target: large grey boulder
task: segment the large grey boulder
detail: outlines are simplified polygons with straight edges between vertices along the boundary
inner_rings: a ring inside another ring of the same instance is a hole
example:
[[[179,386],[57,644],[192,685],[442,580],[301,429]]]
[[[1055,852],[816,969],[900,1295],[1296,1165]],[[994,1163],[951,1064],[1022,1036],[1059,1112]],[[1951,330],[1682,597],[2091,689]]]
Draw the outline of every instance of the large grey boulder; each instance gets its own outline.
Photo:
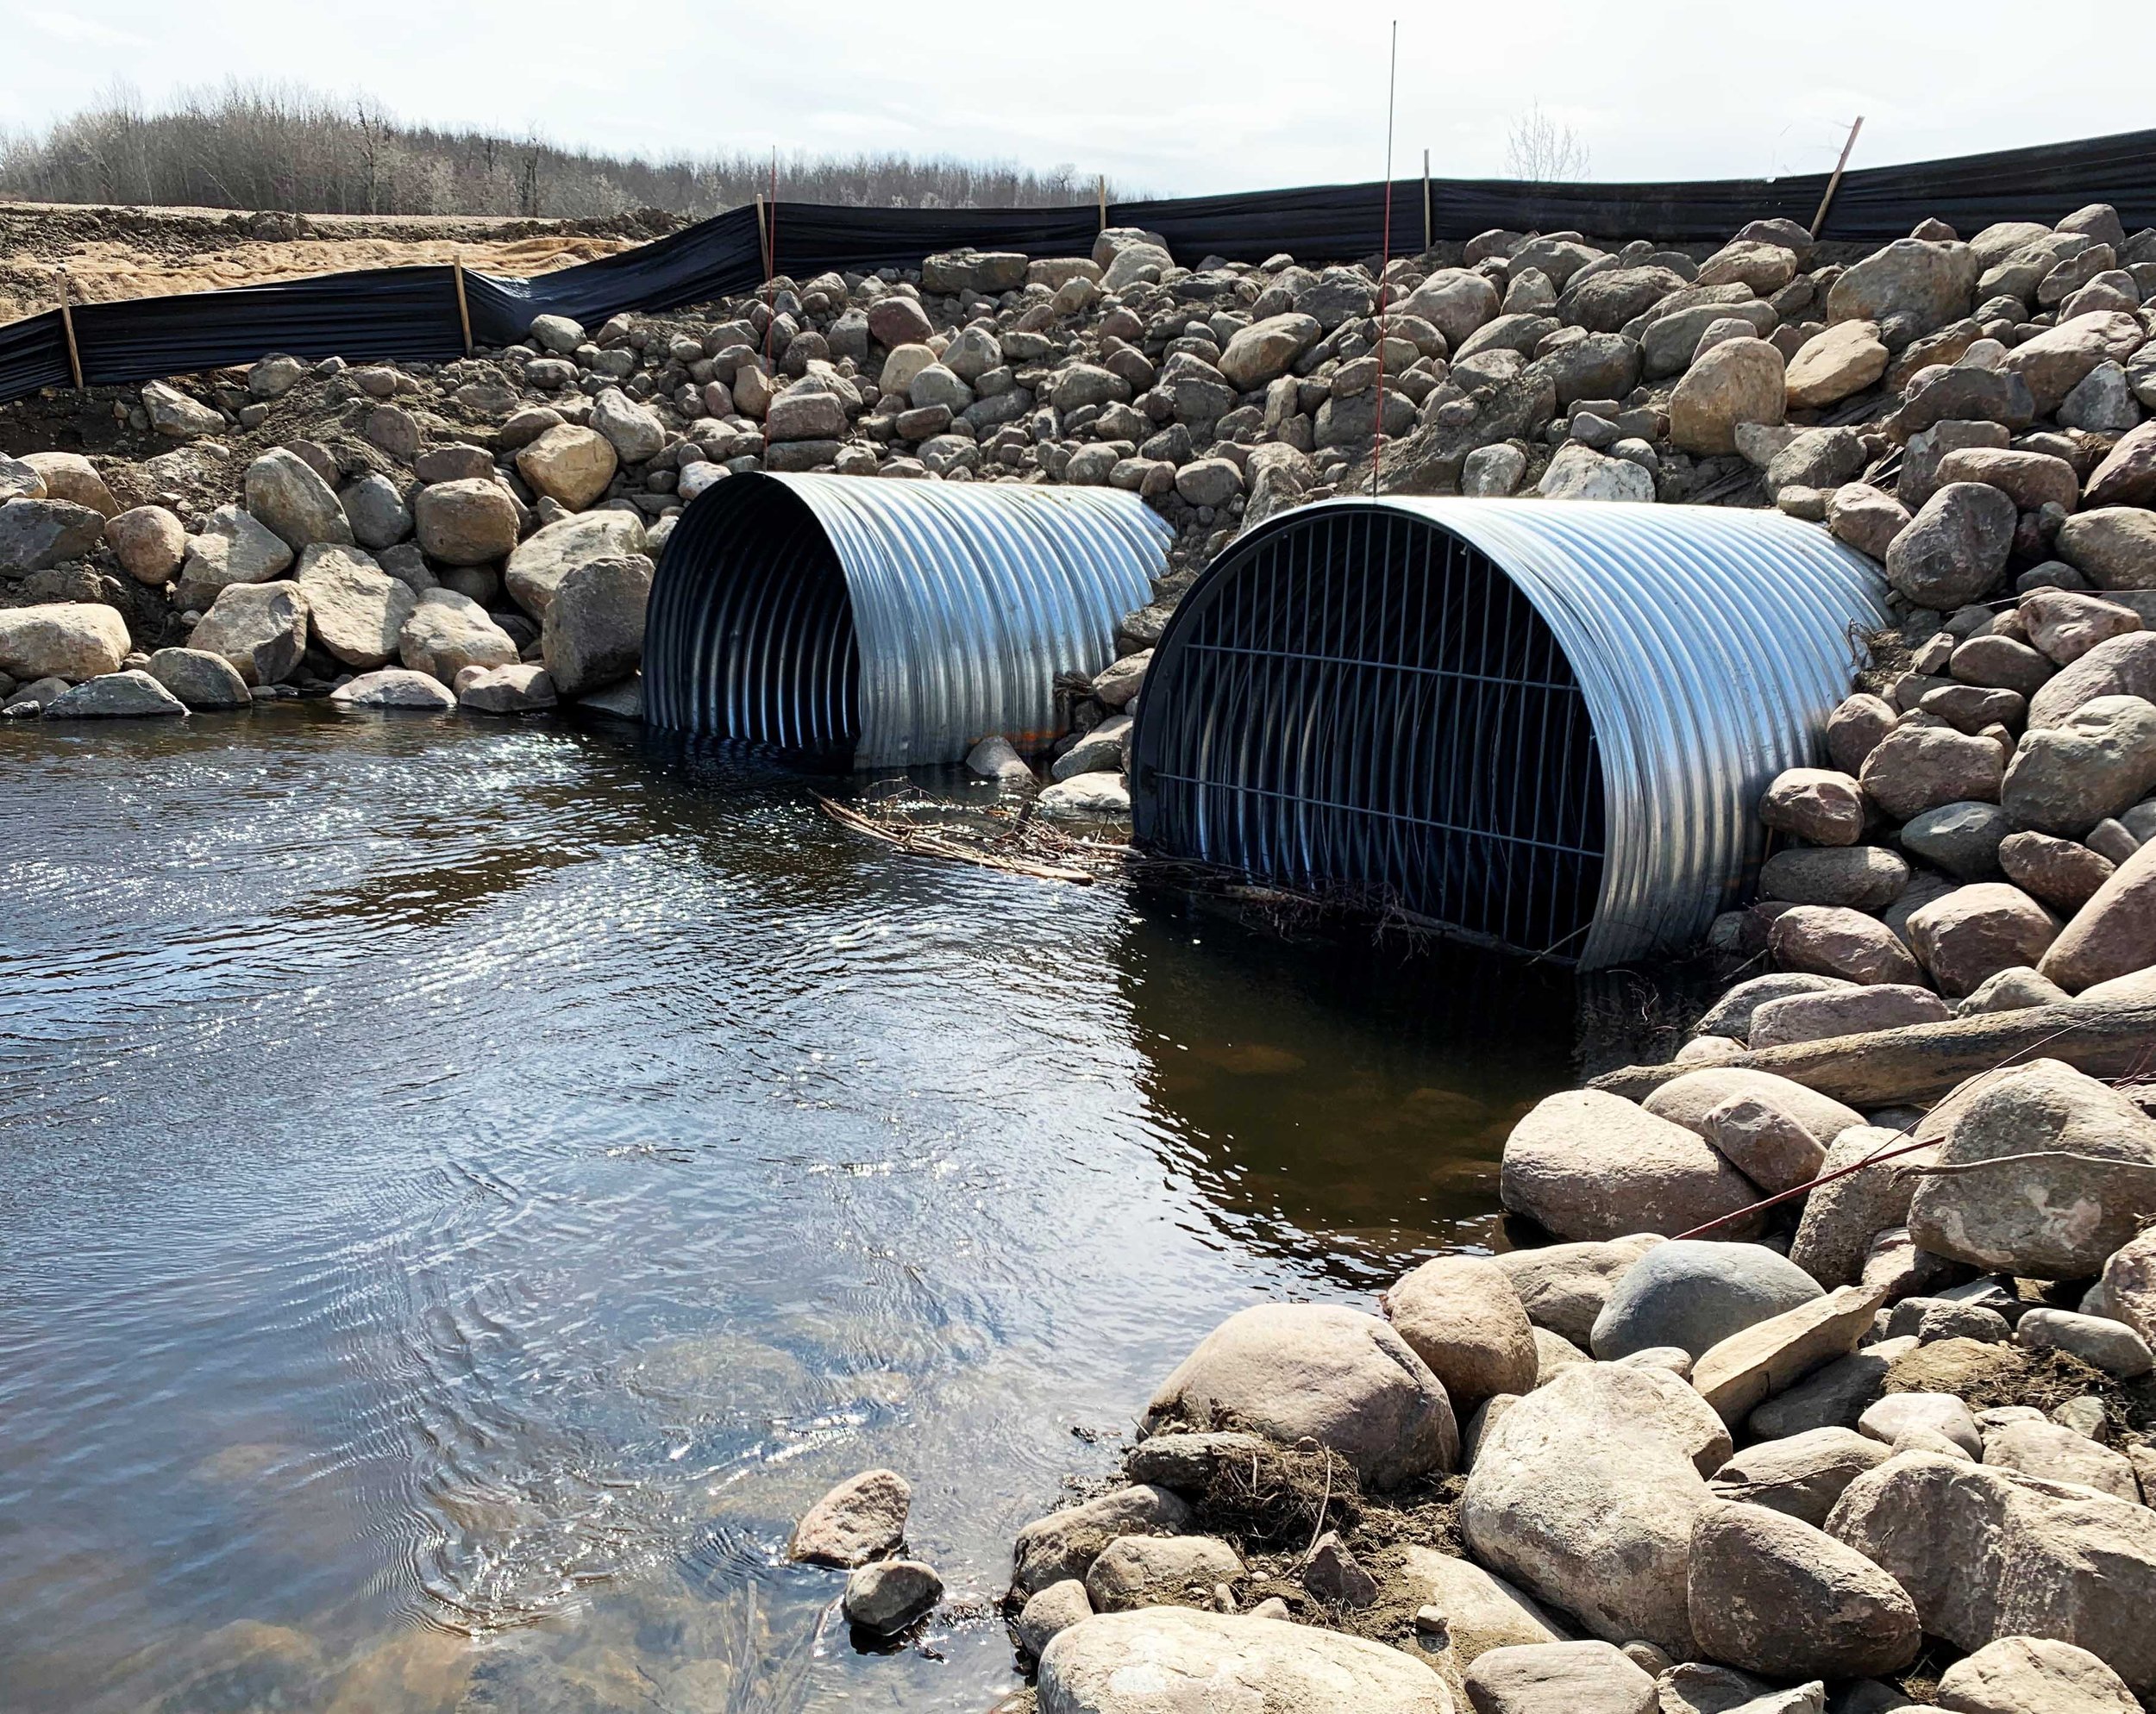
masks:
[[[1172,1422],[1198,1427],[1232,1426],[1289,1444],[1307,1439],[1345,1459],[1366,1486],[1382,1489],[1457,1465],[1458,1431],[1450,1402],[1438,1379],[1387,1322],[1340,1305],[1262,1304],[1238,1312],[1208,1335],[1158,1388],[1146,1411],[1149,1428]]]
[[[1780,424],[1787,412],[1784,360],[1779,348],[1760,338],[1739,338],[1720,341],[1695,359],[1674,391],[1669,405],[1670,441],[1684,450],[1708,456],[1735,452],[1737,427],[1748,423]]]
[[[2071,1643],[2040,1637],[2011,1636],[1992,1642],[1947,1667],[1934,1695],[1937,1706],[1953,1714],[2139,1714],[2141,1705],[2122,1680],[2095,1655]]]
[[[250,706],[252,700],[246,680],[222,654],[196,647],[166,647],[152,654],[146,671],[191,710],[228,710]]]
[[[2105,818],[2115,816],[2156,789],[2156,704],[2138,696],[2094,697],[2055,724],[2024,735],[2005,773],[1999,802],[2018,827],[2078,840]]]
[[[1909,985],[1877,984],[1831,993],[1795,996],[1763,1005],[1755,1014],[1749,1045],[1757,1049],[1942,1021],[1952,1016],[1950,1007],[1930,990]]]
[[[641,463],[655,456],[667,444],[667,430],[657,415],[647,407],[631,401],[619,389],[609,388],[599,392],[592,402],[590,426],[611,443],[623,463]]]
[[[1018,1532],[1014,1545],[1012,1586],[1022,1596],[1031,1596],[1065,1580],[1082,1580],[1110,1542],[1134,1534],[1179,1531],[1190,1521],[1189,1504],[1166,1488],[1141,1484],[1119,1488],[1030,1523]]]
[[[2008,353],[2002,365],[2005,372],[2020,376],[2028,385],[2038,416],[2053,416],[2071,390],[2105,360],[2123,362],[2147,341],[2148,335],[2135,315],[2116,310],[2095,311],[2071,317],[2033,336]]]
[[[1979,271],[1973,252],[1965,244],[1912,238],[1898,240],[1849,267],[1836,279],[1827,296],[1825,317],[1829,323],[1864,320],[1877,324],[1882,342],[1891,351],[1900,351],[1915,340],[1970,312]]]
[[[181,605],[207,608],[222,589],[235,584],[261,584],[278,579],[293,565],[293,551],[277,535],[237,505],[227,504],[211,513],[202,533],[188,538],[188,554],[179,571],[178,597]]]
[[[1711,1348],[1745,1328],[1822,1295],[1817,1283],[1785,1257],[1761,1245],[1680,1239],[1656,1247],[1618,1282],[1591,1330],[1593,1354],[1605,1361],[1657,1348],[1680,1348],[1696,1360]]]
[[[886,1468],[874,1468],[853,1476],[828,1492],[799,1521],[787,1548],[788,1559],[849,1568],[895,1553],[903,1545],[912,1489],[902,1475]]]
[[[107,519],[103,534],[123,568],[132,578],[151,588],[161,588],[174,577],[185,560],[188,544],[185,529],[179,517],[166,507],[146,504],[123,510]]]
[[[1695,1636],[1706,1655],[1734,1667],[1777,1678],[1873,1676],[1902,1670],[1915,1661],[1921,1642],[1917,1610],[1895,1580],[1858,1552],[1810,1523],[1767,1507],[1713,1500],[1700,1509],[1694,1520],[1687,1583],[1689,1611]]]
[[[2156,964],[2156,841],[2138,848],[2104,880],[2052,941],[2037,966],[2040,974],[2071,993],[2079,993],[2095,985],[2124,978]]]
[[[655,567],[642,554],[624,554],[584,561],[564,573],[547,605],[542,622],[542,654],[559,695],[574,697],[617,682],[638,668],[644,640],[646,611]]]
[[[925,1562],[909,1560],[883,1560],[859,1567],[849,1577],[842,1598],[842,1610],[850,1624],[877,1635],[895,1635],[930,1611],[941,1600],[944,1587],[939,1575]]]
[[[2018,1343],[2033,1349],[2064,1351],[2125,1381],[2137,1381],[2156,1369],[2156,1354],[2136,1330],[2106,1316],[2043,1308],[2028,1311],[2015,1324],[2015,1336]]]
[[[1564,1629],[1526,1592],[1466,1559],[1413,1545],[1401,1550],[1400,1570],[1386,1591],[1425,1616],[1433,1612],[1441,1619],[1441,1630],[1431,1630],[1426,1616],[1421,1620],[1420,1647],[1458,1702],[1467,1698],[1466,1672],[1480,1657],[1494,1649],[1564,1641]]]
[[[62,498],[14,498],[0,504],[0,572],[25,573],[47,568],[89,554],[104,539],[107,522],[103,515],[94,509]]]
[[[99,603],[64,602],[0,609],[0,673],[27,683],[50,677],[78,681],[118,671],[131,646],[126,622],[117,610]]]
[[[418,489],[411,504],[416,531],[420,546],[431,559],[451,566],[490,565],[501,560],[517,547],[520,521],[516,502],[505,486],[491,478],[466,478],[430,484]]]
[[[2034,966],[2056,938],[2061,927],[2059,919],[2022,890],[2000,881],[1960,886],[1912,910],[1906,922],[1909,943],[1942,994],[1952,998],[1967,996],[1994,974],[2007,969]]]
[[[1468,1255],[1435,1258],[1408,1273],[1385,1293],[1384,1311],[1406,1342],[1440,1379],[1456,1411],[1463,1411],[1495,1393],[1526,1393],[1534,1386],[1538,1366],[1532,1325],[1504,1270],[1488,1259]]]
[[[1234,333],[1221,353],[1219,367],[1232,384],[1245,392],[1255,391],[1288,372],[1302,353],[1323,335],[1319,323],[1310,316],[1290,313],[1263,318]]]
[[[128,670],[99,676],[69,688],[44,706],[43,714],[47,720],[185,716],[188,711],[185,704],[152,675],[141,670]]]
[[[1608,1642],[1555,1642],[1501,1648],[1486,1652],[1465,1674],[1466,1698],[1475,1714],[1540,1714],[1560,1709],[1570,1714],[1657,1714],[1658,1702],[1655,1680]]]
[[[562,422],[549,428],[516,453],[517,468],[535,491],[578,513],[595,502],[606,490],[618,466],[618,457],[611,442],[593,428]]]
[[[647,542],[642,522],[633,513],[611,509],[560,520],[543,527],[515,547],[505,566],[504,581],[510,597],[528,613],[542,619],[557,586],[574,566],[594,560],[643,553]]]
[[[1809,1130],[1781,1109],[1752,1097],[1733,1097],[1708,1111],[1699,1126],[1708,1143],[1764,1191],[1777,1194],[1798,1189],[1816,1177],[1826,1152]],[[1856,994],[1877,993],[1877,989],[1854,989]],[[1773,1009],[1762,1006],[1762,1016]]]
[[[1764,1402],[1833,1361],[1847,1357],[1867,1330],[1887,1292],[1883,1286],[1861,1285],[1839,1287],[1739,1330],[1710,1348],[1693,1366],[1692,1386],[1725,1422],[1733,1425],[1746,1420]]]
[[[1738,1453],[1714,1473],[1711,1486],[1721,1498],[1772,1509],[1821,1528],[1848,1484],[1858,1475],[1878,1467],[1892,1455],[1890,1448],[1846,1427],[1828,1426],[1762,1442]]]
[[[314,543],[354,544],[354,532],[337,495],[312,467],[297,454],[280,447],[257,457],[248,467],[243,479],[247,510],[297,554]]]
[[[367,554],[355,547],[318,543],[303,549],[295,579],[307,597],[312,635],[331,655],[355,669],[368,670],[385,665],[397,656],[400,630],[415,609],[417,598],[406,585],[383,573]]]
[[[1840,1175],[1809,1192],[1789,1253],[1790,1260],[1825,1286],[1852,1286],[1861,1278],[1865,1260],[1878,1234],[1908,1223],[1908,1210],[1922,1167],[1936,1157],[1930,1148],[1895,1154],[1912,1140],[1900,1133],[1863,1124],[1843,1130],[1829,1146],[1820,1176]]]
[[[2103,1268],[2100,1287],[2103,1311],[2138,1333],[2144,1340],[2156,1344],[2156,1228],[2139,1235],[2113,1254]]]
[[[1456,348],[1500,311],[1500,297],[1497,289],[1485,275],[1466,269],[1441,269],[1428,277],[1401,307],[1405,314],[1420,317],[1432,323],[1444,337],[1449,348]]]
[[[1762,898],[1795,904],[1844,907],[1868,912],[1882,909],[1907,888],[1910,873],[1908,863],[1898,854],[1875,845],[1852,845],[1831,848],[1786,848],[1772,854],[1762,866],[1759,882]],[[1711,1033],[1702,1025],[1699,1033]]]
[[[467,665],[491,667],[511,665],[519,659],[516,643],[473,598],[446,587],[422,591],[399,631],[397,647],[404,666],[449,685]]]
[[[1852,1480],[1829,1518],[1827,1531],[1894,1577],[1915,1603],[1925,1632],[1972,1652],[2008,1636],[2024,1636],[2071,1642],[2096,1654],[2137,1692],[2156,1689],[2156,1630],[2147,1620],[2156,1606],[2156,1512],[2074,1485],[2052,1482],[1934,1453],[1905,1452]]]
[[[222,655],[251,686],[279,684],[298,669],[308,642],[310,614],[305,592],[297,582],[288,581],[231,584],[223,588],[190,637],[190,646]]]
[[[355,676],[331,692],[330,703],[342,708],[374,708],[438,713],[454,710],[457,700],[448,686],[426,672],[403,667],[385,667]]]
[[[1835,403],[1874,385],[1884,374],[1890,354],[1880,338],[1878,324],[1865,320],[1850,320],[1827,328],[1804,343],[1789,361],[1786,377],[1788,403],[1792,410],[1816,410]]]
[[[1645,1639],[1680,1657],[1696,1652],[1683,1594],[1693,1518],[1711,1497],[1701,1472],[1720,1467],[1731,1449],[1727,1432],[1706,1402],[1668,1370],[1583,1363],[1568,1368],[1513,1405],[1485,1432],[1463,1492],[1459,1523],[1477,1561],[1518,1583],[1537,1597],[1576,1614],[1590,1632],[1613,1642]]]
[[[1857,985],[1843,979],[1806,973],[1786,972],[1753,977],[1731,986],[1702,1016],[1694,1028],[1696,1035],[1728,1036],[1741,1041],[1748,1039],[1751,1021],[1759,1007],[1771,1001],[1796,995],[1850,991]]]
[[[227,423],[220,412],[188,397],[166,382],[154,379],[141,387],[141,402],[154,432],[178,440],[192,440],[223,432]]]
[[[1854,1428],[1865,1411],[1883,1396],[1888,1373],[1897,1356],[1917,1348],[1915,1336],[1885,1341],[1827,1363],[1754,1408],[1745,1426],[1749,1435],[1765,1439],[1783,1438],[1824,1427]]]
[[[1948,482],[1938,489],[1890,547],[1885,563],[1888,579],[1896,591],[1917,605],[1949,610],[1981,598],[2000,580],[2012,547],[2018,513],[2012,499],[1997,489],[1979,482]]]
[[[1592,1327],[1614,1285],[1642,1255],[1665,1240],[1657,1234],[1638,1233],[1604,1242],[1570,1242],[1503,1253],[1491,1259],[1507,1277],[1531,1323],[1583,1348],[1590,1341]]]
[[[1022,1654],[1036,1661],[1056,1634],[1093,1614],[1083,1581],[1067,1578],[1026,1598],[1013,1623]]]
[[[2041,1279],[2092,1276],[2156,1214],[2156,1121],[2110,1086],[2058,1060],[2040,1060],[1996,1074],[1974,1092],[1948,1129],[1934,1172],[1915,1187],[1906,1223],[1922,1248],[1992,1271]]]
[[[1507,1209],[1529,1217],[1559,1238],[1608,1240],[1643,1229],[1675,1234],[1738,1212],[1758,1199],[1758,1189],[1695,1131],[1619,1098],[1592,1091],[1574,1091],[1547,1097],[1516,1125],[1506,1142],[1501,1169],[1500,1197]],[[1758,1217],[1744,1217],[1722,1229],[1733,1238],[1755,1235]]]
[[[1885,923],[1863,912],[1843,908],[1799,905],[1777,914],[1769,929],[1769,948],[1777,963],[1784,968],[1839,977],[1863,984],[1912,984],[1921,979],[1921,972],[1908,949]]]
[[[1246,1573],[1241,1560],[1225,1542],[1206,1536],[1134,1535],[1114,1538],[1095,1559],[1084,1580],[1090,1606],[1097,1613],[1173,1605],[1214,1610],[1216,1586],[1240,1581]]]
[[[1708,1116],[1728,1099],[1741,1098],[1754,1099],[1788,1115],[1824,1145],[1848,1127],[1863,1123],[1862,1115],[1846,1104],[1775,1073],[1745,1068],[1708,1067],[1674,1078],[1652,1092],[1645,1103],[1645,1110],[1703,1134]]]
[[[1616,501],[1639,503],[1651,502],[1655,497],[1653,479],[1645,468],[1626,460],[1605,456],[1580,443],[1570,442],[1558,449],[1537,485],[1543,498],[1558,501],[1594,502]]]
[[[1326,1630],[1237,1614],[1204,1613],[1185,1607],[1159,1607],[1088,1617],[1057,1632],[1041,1656],[1037,1683],[1040,1714],[1195,1714],[1213,1708],[1294,1711],[1297,1714],[1456,1714],[1452,1700],[1435,1671],[1399,1649]]]
[[[2140,1504],[2141,1496],[2133,1462],[2126,1456],[2076,1430],[2049,1420],[2017,1419],[1983,1427],[1983,1464],[2055,1481],[2077,1484],[2131,1503]]]

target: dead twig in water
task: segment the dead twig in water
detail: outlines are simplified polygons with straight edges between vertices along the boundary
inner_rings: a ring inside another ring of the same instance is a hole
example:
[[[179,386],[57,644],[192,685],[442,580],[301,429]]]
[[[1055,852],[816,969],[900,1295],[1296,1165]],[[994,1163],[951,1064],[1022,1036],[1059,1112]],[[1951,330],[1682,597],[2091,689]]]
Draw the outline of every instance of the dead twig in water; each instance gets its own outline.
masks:
[[[949,836],[943,830],[923,828],[895,817],[872,817],[817,793],[811,793],[827,815],[844,827],[912,855],[962,863],[998,872],[1084,885],[1091,885],[1097,877],[1087,869],[1002,852],[989,847],[964,844]]]

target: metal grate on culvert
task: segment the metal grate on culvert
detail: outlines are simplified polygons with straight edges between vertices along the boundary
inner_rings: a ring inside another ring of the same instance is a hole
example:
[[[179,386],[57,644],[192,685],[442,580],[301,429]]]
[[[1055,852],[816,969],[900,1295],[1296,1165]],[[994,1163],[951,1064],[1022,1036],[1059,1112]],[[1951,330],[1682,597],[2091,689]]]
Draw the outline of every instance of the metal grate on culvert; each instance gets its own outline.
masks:
[[[680,517],[661,555],[648,614],[644,666],[647,720],[674,732],[743,740],[867,768],[957,761],[982,737],[1001,734],[1024,751],[1042,748],[1055,737],[1054,679],[1062,672],[1096,673],[1112,661],[1119,621],[1151,599],[1172,532],[1133,494],[1106,489],[899,481],[834,476],[749,473],[728,478],[698,497]]]
[[[1816,529],[1771,512],[1647,505],[1388,498],[1324,502],[1270,519],[1233,545],[1186,594],[1156,651],[1141,698],[1131,768],[1137,840],[1149,850],[1300,888],[1339,894],[1473,942],[1599,967],[1688,944],[1736,897],[1761,846],[1752,807],[1772,774],[1809,759],[1819,729],[1862,660],[1862,633],[1887,622],[1877,569]]]

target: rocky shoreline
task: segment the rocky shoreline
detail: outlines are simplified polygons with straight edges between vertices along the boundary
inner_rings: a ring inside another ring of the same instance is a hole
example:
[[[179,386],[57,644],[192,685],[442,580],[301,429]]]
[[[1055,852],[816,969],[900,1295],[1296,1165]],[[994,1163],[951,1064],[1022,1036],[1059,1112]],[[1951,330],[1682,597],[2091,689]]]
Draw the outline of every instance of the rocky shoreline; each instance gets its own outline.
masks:
[[[743,471],[828,469],[867,479],[1106,484],[1141,494],[1177,532],[1155,602],[1125,620],[1119,661],[1065,697],[1070,729],[1040,758],[986,741],[973,763],[1062,815],[1112,815],[1150,646],[1193,577],[1249,523],[1369,481],[1382,417],[1384,491],[1776,505],[1878,561],[1899,622],[1825,730],[1823,760],[1767,786],[1759,902],[1716,921],[1708,948],[1732,982],[1673,1060],[1544,1100],[1507,1142],[1501,1190],[1520,1248],[1426,1263],[1369,1305],[1260,1305],[1213,1329],[1158,1389],[1119,1485],[1028,1526],[1015,1546],[1009,1614],[1046,1714],[1244,1706],[1369,1711],[2130,1711],[2156,1690],[2156,240],[2101,207],[1961,237],[1935,221],[1873,254],[1837,253],[1784,222],[1756,222],[1714,250],[1498,232],[1388,266],[1181,265],[1149,234],[1106,231],[1089,258],[941,255],[915,271],[778,282],[755,297],[586,329],[542,316],[523,344],[440,366],[265,360],[244,371],[9,408],[0,435],[75,440],[0,461],[0,713],[24,719],[237,710],[285,696],[497,716],[570,705],[632,717],[651,564],[685,501]],[[933,1568],[903,1557],[906,1484],[866,1472],[802,1520],[796,1554],[849,1570],[843,1608],[866,1633],[899,1635],[942,1598]]]

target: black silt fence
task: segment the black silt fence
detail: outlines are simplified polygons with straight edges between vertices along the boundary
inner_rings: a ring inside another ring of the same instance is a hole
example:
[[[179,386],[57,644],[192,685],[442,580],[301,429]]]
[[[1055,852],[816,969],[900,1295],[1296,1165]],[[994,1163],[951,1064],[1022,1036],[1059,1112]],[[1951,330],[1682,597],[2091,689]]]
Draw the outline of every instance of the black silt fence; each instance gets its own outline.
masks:
[[[73,314],[85,383],[112,385],[247,361],[274,349],[304,357],[438,360],[460,353],[462,338],[451,268],[399,267],[217,291],[78,306]],[[1965,235],[1997,220],[2054,221],[2090,202],[2114,204],[2129,231],[2156,224],[2156,130],[1846,173],[1820,238],[1884,243],[1929,216],[1945,219]],[[1772,179],[1556,185],[1502,180],[1431,180],[1432,236],[1454,241],[1494,228],[1715,243],[1757,217],[1810,222],[1827,185],[1825,173]],[[536,314],[555,312],[589,323],[626,310],[661,310],[752,290],[763,278],[755,210],[743,207],[628,252],[521,281],[466,274],[474,338],[496,345],[519,339]],[[776,210],[777,265],[797,279],[824,271],[915,266],[925,253],[966,246],[1047,254],[1084,253],[1100,222],[1092,205],[1031,210],[896,210],[787,204]],[[1352,259],[1377,251],[1384,227],[1384,187],[1373,182],[1109,205],[1108,222],[1158,231],[1182,262],[1212,254],[1251,263],[1283,251],[1308,264]],[[13,398],[72,378],[57,311],[0,327],[0,399]],[[1423,230],[1423,181],[1395,183],[1391,211],[1395,248],[1412,253]]]

